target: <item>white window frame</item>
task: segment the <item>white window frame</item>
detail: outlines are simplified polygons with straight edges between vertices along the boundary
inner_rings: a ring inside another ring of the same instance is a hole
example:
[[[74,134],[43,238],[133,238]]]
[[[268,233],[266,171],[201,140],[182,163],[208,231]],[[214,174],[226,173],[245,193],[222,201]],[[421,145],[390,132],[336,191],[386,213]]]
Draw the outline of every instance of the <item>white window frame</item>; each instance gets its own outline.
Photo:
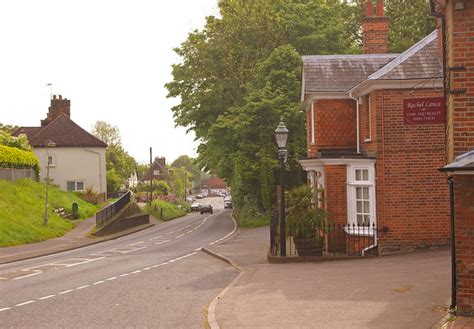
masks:
[[[374,224],[376,224],[376,203],[375,180],[375,168],[374,163],[366,164],[368,163],[362,164],[351,164],[347,165],[347,217],[347,222],[348,224],[345,229],[348,234],[363,236],[374,236]],[[370,220],[369,227],[365,226],[358,226],[357,220],[356,197],[356,187],[369,187],[369,196]],[[368,170],[368,181],[356,181],[356,170]]]
[[[367,110],[366,115],[368,120],[367,125],[368,135],[369,136],[365,137],[364,142],[371,142],[371,104],[370,95],[367,95],[367,102],[366,107],[367,105]]]
[[[84,192],[86,188],[86,185],[85,180],[70,180],[66,181],[66,190],[69,192]],[[74,183],[74,190],[70,191],[69,191],[68,187],[68,183]],[[83,189],[81,190],[80,191],[77,187],[78,183],[82,183],[83,185]]]
[[[53,154],[46,154],[45,157],[45,167],[46,169],[49,165],[49,169],[50,168],[56,167],[56,156]],[[49,158],[51,158],[51,164],[49,164]]]

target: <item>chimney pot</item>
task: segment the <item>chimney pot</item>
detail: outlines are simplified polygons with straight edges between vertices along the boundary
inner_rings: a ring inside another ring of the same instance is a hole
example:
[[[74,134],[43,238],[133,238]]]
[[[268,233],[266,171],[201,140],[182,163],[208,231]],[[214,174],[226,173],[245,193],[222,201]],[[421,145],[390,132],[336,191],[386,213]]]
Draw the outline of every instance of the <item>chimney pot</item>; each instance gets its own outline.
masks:
[[[384,1],[382,0],[377,0],[376,7],[376,14],[379,18],[380,17],[384,16]]]
[[[365,4],[365,15],[366,17],[370,17],[373,16],[373,4],[372,0],[367,0]]]
[[[61,100],[62,99],[62,95],[59,95],[59,99]]]
[[[56,99],[56,95],[53,95],[53,99]]]

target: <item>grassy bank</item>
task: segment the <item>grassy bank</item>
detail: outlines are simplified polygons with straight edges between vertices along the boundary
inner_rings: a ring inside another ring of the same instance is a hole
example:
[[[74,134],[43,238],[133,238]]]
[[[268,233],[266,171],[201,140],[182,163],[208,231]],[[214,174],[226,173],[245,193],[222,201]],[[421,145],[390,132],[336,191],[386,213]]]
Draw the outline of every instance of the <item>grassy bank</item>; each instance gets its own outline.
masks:
[[[253,228],[265,226],[269,225],[272,212],[260,213],[254,210],[244,209],[246,208],[238,210],[234,210],[234,217],[237,222],[239,227],[244,228]]]
[[[186,215],[186,210],[184,206],[181,208],[174,204],[165,201],[159,200],[154,200],[151,206],[148,204],[145,206],[144,211],[150,214],[157,219],[160,219],[166,221],[179,217]]]
[[[68,220],[61,217],[53,212],[54,207],[63,207],[70,212],[73,201],[79,205],[79,218],[87,218],[93,215],[99,207],[86,202],[81,199],[74,193],[64,192],[53,186],[49,186],[49,198],[48,227],[43,226],[45,203],[45,185],[25,178],[14,183],[2,180],[0,180],[0,247],[16,245],[37,242],[64,235],[68,231],[75,225]]]

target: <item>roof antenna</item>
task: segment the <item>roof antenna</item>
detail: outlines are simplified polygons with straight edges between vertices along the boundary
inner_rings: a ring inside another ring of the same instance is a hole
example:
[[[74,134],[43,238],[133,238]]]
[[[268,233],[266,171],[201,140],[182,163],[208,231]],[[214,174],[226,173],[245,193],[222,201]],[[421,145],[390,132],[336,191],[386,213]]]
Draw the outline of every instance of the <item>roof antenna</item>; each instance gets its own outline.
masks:
[[[47,83],[46,86],[49,87],[50,87],[50,99],[54,98],[53,97],[52,88],[52,83]]]

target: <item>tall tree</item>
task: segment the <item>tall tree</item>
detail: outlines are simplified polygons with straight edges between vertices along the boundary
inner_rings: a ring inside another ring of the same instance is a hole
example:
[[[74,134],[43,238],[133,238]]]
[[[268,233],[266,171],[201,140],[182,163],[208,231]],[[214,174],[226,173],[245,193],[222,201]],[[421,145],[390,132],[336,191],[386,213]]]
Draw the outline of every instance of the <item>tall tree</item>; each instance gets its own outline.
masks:
[[[92,128],[92,134],[110,146],[117,145],[121,145],[121,140],[119,128],[108,123],[104,121],[97,121]]]

